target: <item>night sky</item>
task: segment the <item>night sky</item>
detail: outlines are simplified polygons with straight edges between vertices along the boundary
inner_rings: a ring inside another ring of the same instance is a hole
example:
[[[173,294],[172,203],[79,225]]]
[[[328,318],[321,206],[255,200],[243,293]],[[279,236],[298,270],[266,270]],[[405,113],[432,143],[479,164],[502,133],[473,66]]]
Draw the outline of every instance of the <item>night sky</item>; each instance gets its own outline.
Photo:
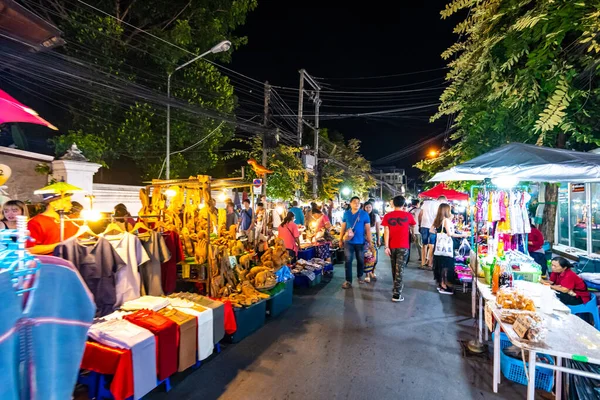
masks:
[[[299,81],[299,69],[304,68],[313,76],[323,78],[320,82],[337,91],[391,91],[420,89],[417,93],[384,95],[370,94],[323,94],[322,114],[341,114],[370,112],[422,104],[437,103],[442,90],[430,90],[443,85],[445,63],[439,55],[458,38],[451,32],[457,20],[442,21],[439,13],[447,1],[431,0],[424,2],[398,2],[390,9],[390,2],[378,1],[352,3],[347,1],[343,7],[328,6],[325,1],[307,0],[299,2],[262,0],[255,11],[250,14],[245,25],[238,33],[248,35],[248,44],[233,53],[233,63],[228,67],[262,82],[267,80],[274,85],[297,88]],[[363,141],[363,154],[372,161],[397,151],[421,139],[445,131],[446,119],[433,124],[427,121],[437,108],[432,107],[418,111],[380,117],[350,118],[322,121],[320,126],[341,131],[347,139],[354,137]],[[237,90],[244,106],[251,108],[250,102],[260,103],[261,92],[250,85],[246,87],[238,85]],[[399,167],[407,168],[423,157],[431,146],[426,146],[413,154],[392,163]],[[290,90],[277,91],[296,113],[298,103],[297,93]],[[372,79],[345,79],[407,74],[406,75]],[[418,170],[411,170],[411,175],[418,174]],[[312,106],[305,102],[305,109]],[[436,147],[443,145],[441,139]],[[413,73],[426,70],[430,72]]]

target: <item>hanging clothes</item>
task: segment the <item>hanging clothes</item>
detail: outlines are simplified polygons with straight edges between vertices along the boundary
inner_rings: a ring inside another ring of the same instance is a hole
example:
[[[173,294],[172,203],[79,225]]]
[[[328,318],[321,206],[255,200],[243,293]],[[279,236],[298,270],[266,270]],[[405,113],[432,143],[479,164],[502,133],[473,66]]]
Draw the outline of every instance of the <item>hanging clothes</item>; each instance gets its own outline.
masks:
[[[0,272],[0,291],[3,301],[0,310],[0,355],[3,368],[0,377],[0,398],[20,400],[49,398],[62,399],[71,398],[76,382],[89,328],[96,308],[79,274],[70,268],[58,265],[42,264],[36,277],[36,289],[30,293],[26,306],[22,309],[22,300],[13,287],[10,271]]]
[[[118,235],[100,235],[108,240],[118,254],[125,263],[126,267],[119,270],[116,277],[116,307],[120,307],[125,302],[139,298],[141,294],[141,280],[140,271],[150,259],[139,238],[128,232]]]
[[[97,308],[96,314],[97,318],[110,313],[115,309],[115,305],[117,301],[116,294],[116,277],[119,270],[126,267],[125,263],[116,252],[108,241],[101,236],[93,246],[87,247],[80,244],[76,238],[72,238],[58,245],[54,251],[54,255],[65,259],[72,262],[80,273],[91,292],[94,296]]]
[[[522,233],[528,234],[531,233],[531,227],[527,205],[531,199],[531,195],[524,191],[521,198],[520,209],[523,220],[523,224],[524,228]]]
[[[140,239],[145,250],[150,258],[150,261],[145,264],[144,268],[140,271],[142,283],[141,291],[141,295],[160,296],[165,295],[162,289],[161,264],[172,258],[165,241],[161,234],[151,230],[148,237]]]
[[[171,256],[169,259],[161,264],[161,280],[163,292],[167,295],[175,291],[177,278],[177,264],[184,260],[184,254],[179,234],[174,231],[169,231],[163,237],[167,248]]]

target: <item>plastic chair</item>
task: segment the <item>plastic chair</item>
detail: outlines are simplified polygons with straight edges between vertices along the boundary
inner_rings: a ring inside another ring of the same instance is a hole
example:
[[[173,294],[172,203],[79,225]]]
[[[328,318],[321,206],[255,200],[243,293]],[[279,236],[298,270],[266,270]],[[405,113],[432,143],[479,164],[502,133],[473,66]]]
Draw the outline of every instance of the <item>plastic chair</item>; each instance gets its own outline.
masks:
[[[570,309],[572,314],[578,315],[586,313],[590,313],[592,315],[594,323],[594,327],[598,330],[600,330],[600,314],[598,308],[596,296],[594,293],[590,293],[591,297],[590,301],[584,304],[575,306],[568,306]]]

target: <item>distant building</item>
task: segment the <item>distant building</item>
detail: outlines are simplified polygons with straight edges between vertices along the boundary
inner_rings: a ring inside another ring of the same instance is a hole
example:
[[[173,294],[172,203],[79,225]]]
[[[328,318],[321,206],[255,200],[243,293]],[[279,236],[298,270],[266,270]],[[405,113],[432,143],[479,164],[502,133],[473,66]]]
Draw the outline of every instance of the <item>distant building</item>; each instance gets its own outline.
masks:
[[[403,169],[392,167],[386,167],[388,168],[383,168],[373,171],[373,174],[376,179],[384,182],[387,187],[393,187],[395,191],[399,194],[403,194],[406,192],[406,188],[407,178],[405,174],[405,170]]]

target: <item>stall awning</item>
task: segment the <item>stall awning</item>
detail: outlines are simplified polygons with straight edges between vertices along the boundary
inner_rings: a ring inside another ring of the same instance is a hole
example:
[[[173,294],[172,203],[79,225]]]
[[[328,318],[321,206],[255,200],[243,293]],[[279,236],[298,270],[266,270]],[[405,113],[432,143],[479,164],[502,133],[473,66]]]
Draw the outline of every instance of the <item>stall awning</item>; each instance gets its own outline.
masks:
[[[448,170],[437,174],[430,181],[435,182],[446,181],[482,180],[487,178],[504,177],[513,177],[523,181],[554,182],[600,182],[600,155],[598,154],[551,148],[520,143],[512,143],[500,147]]]
[[[443,183],[441,183],[429,190],[419,194],[419,197],[435,198],[436,199],[441,196],[445,196],[449,200],[461,201],[464,200],[464,201],[468,200],[468,194],[451,189],[450,189]]]

